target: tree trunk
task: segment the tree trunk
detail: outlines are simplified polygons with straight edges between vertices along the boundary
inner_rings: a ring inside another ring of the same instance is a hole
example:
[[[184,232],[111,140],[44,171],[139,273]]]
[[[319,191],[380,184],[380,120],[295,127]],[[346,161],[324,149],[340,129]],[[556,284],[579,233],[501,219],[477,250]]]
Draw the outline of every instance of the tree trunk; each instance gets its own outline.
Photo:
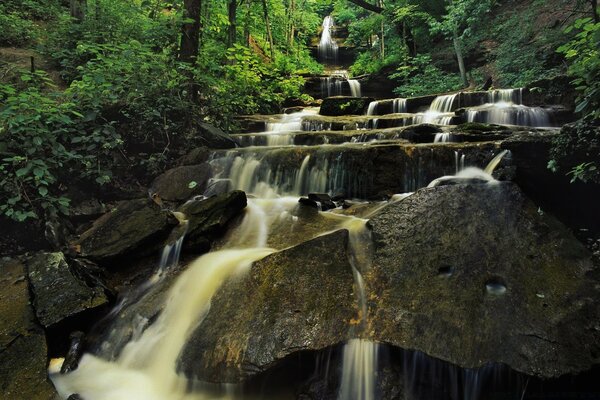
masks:
[[[266,28],[267,38],[269,43],[271,60],[274,60],[275,56],[274,51],[274,45],[271,27],[270,24],[267,5],[266,0],[262,0],[262,4],[264,17],[264,20]]]
[[[247,46],[250,46],[250,27],[251,11],[251,7],[250,0],[246,0],[245,2],[246,8],[245,12],[244,25],[244,39]]]
[[[461,47],[460,46],[460,40],[458,34],[455,29],[453,32],[453,42],[458,62],[461,78],[463,82],[464,87],[468,87],[468,81]]]
[[[228,7],[228,17],[229,21],[228,38],[228,47],[232,47],[236,43],[237,29],[236,19],[237,11],[237,0],[229,0]]]
[[[190,63],[194,63],[198,54],[199,42],[200,20],[201,0],[184,0],[184,18],[193,20],[192,22],[183,24],[182,29],[182,34],[179,53],[179,60],[185,62]]]
[[[600,22],[600,15],[598,11],[598,0],[589,0],[592,8],[593,17],[596,24]]]
[[[385,35],[384,26],[384,22],[382,19],[381,24],[381,37],[380,44],[381,60],[383,61],[385,57]]]
[[[85,19],[85,13],[87,6],[87,0],[70,0],[70,16],[80,23]]]

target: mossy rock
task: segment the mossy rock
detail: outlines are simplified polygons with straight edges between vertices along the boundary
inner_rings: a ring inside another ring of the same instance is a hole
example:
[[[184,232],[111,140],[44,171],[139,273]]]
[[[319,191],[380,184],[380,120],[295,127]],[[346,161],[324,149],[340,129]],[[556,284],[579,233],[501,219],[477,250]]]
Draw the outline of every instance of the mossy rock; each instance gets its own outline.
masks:
[[[324,99],[320,109],[320,115],[329,116],[361,115],[365,113],[370,102],[374,101],[374,98],[360,97],[351,97],[339,96],[337,97],[331,97]]]

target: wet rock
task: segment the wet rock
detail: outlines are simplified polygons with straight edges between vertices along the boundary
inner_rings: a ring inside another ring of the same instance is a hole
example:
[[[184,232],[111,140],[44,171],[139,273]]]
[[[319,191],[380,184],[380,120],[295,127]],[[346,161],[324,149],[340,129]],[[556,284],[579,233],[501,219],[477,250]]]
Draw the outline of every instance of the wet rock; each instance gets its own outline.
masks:
[[[419,124],[405,129],[400,133],[400,137],[408,140],[413,143],[434,143],[435,135],[442,132],[442,129],[438,126],[430,124]]]
[[[390,205],[370,220],[374,242],[373,266],[365,281],[371,297],[369,323],[373,339],[407,349],[414,349],[462,367],[478,367],[490,362],[503,363],[520,372],[541,377],[554,377],[586,370],[600,361],[600,331],[596,328],[600,312],[597,302],[600,286],[593,280],[590,253],[556,220],[538,213],[538,208],[523,195],[516,185],[509,183],[482,185],[457,185],[423,189],[395,204]]]
[[[97,199],[87,199],[75,202],[71,206],[69,210],[69,219],[74,223],[84,223],[90,221],[99,217],[106,212],[106,206]]]
[[[374,100],[373,98],[336,96],[338,97],[331,97],[324,99],[319,112],[320,115],[329,116],[361,115],[365,113],[370,102]]]
[[[208,161],[211,153],[210,149],[206,147],[199,147],[192,150],[188,153],[177,160],[177,166],[183,166],[198,165],[204,163]]]
[[[212,242],[225,233],[229,225],[243,210],[247,204],[246,196],[244,192],[240,191],[231,191],[211,198],[189,202],[180,207],[178,211],[184,213],[189,221],[188,230],[184,243],[184,248],[190,251],[201,253],[209,250]]]
[[[69,349],[60,370],[60,373],[64,374],[76,370],[79,364],[79,361],[83,353],[83,346],[85,337],[83,332],[77,331],[69,335],[70,340],[70,344]]]
[[[1,393],[0,398],[8,400],[18,399],[37,400],[51,400],[55,399],[56,394],[51,384],[47,379],[46,367],[47,363],[47,348],[43,330],[35,321],[35,315],[30,303],[28,284],[24,265],[15,260],[8,259],[0,261],[0,383]]]
[[[136,258],[150,254],[158,249],[163,241],[168,235],[173,226],[177,225],[177,221],[155,203],[147,198],[120,202],[115,209],[99,218],[88,231],[84,232],[74,245],[79,246],[81,256],[100,262],[105,262],[125,257]]]
[[[69,318],[75,317],[81,313],[99,308],[108,304],[108,300],[102,287],[90,287],[73,273],[62,253],[39,253],[27,260],[27,270],[33,296],[33,303],[38,320],[44,327],[49,328]]]
[[[220,129],[208,123],[201,122],[197,123],[201,135],[197,138],[201,141],[209,148],[214,149],[226,149],[238,147],[237,146],[236,142],[227,134]]]
[[[208,181],[212,174],[212,170],[210,164],[204,163],[202,164],[176,167],[165,172],[156,178],[151,186],[151,191],[159,196],[162,200],[174,202],[181,202],[189,199],[193,196],[198,195],[203,193],[206,187]]]
[[[292,353],[304,350],[317,350],[342,342],[347,338],[351,319],[356,316],[356,298],[353,292],[353,277],[346,247],[349,233],[345,230],[340,230],[271,255],[255,263],[247,276],[227,281],[212,299],[210,311],[203,322],[192,334],[180,357],[179,368],[188,375],[215,382],[237,382],[267,370]]]
[[[310,193],[307,198],[303,197],[299,199],[299,203],[306,205],[316,208],[322,211],[326,211],[337,207],[329,195],[325,193]]]

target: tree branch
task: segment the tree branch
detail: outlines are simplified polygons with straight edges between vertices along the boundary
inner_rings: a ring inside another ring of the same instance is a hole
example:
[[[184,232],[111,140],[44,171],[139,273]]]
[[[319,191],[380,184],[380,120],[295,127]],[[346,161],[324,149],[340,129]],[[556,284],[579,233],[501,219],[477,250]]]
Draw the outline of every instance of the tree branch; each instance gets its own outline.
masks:
[[[370,11],[380,14],[384,11],[384,9],[378,6],[369,3],[363,0],[348,0],[350,1],[358,6]]]

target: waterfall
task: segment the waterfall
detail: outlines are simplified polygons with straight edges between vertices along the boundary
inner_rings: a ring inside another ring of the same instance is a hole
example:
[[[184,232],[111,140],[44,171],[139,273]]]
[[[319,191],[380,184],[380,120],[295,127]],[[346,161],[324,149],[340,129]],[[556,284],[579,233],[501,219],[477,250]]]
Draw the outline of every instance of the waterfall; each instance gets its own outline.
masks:
[[[393,100],[393,113],[407,113],[407,99],[403,98],[398,98]]]
[[[466,111],[467,122],[473,122],[506,125],[512,125],[538,127],[551,127],[550,116],[548,111],[540,107],[530,107],[522,105],[523,99],[523,88],[518,89],[509,89],[495,90],[488,92],[487,99],[488,103],[478,107],[475,107]]]
[[[447,95],[437,96],[433,101],[430,107],[430,111],[435,111],[441,113],[448,113],[454,110],[454,106],[458,97],[458,94],[453,94],[451,95]]]
[[[376,391],[379,344],[365,339],[355,338],[348,341],[344,346],[342,364],[342,376],[337,400],[375,400]],[[362,275],[370,266],[370,255],[365,245],[371,241],[370,232],[366,227],[367,219],[351,218],[343,225],[349,232],[349,242],[351,253],[350,262],[352,266],[355,283],[357,290],[357,297],[360,315],[360,330],[366,330],[368,310],[366,290]]]
[[[367,111],[367,115],[372,116],[372,115],[376,115],[377,109],[379,102],[377,101],[373,101],[369,103]]]
[[[350,87],[351,96],[354,97],[361,97],[362,93],[361,92],[361,86],[358,80],[350,79],[348,79],[348,83]]]
[[[321,78],[321,89],[322,97],[349,95],[353,97],[361,97],[362,95],[360,82],[354,79],[350,79],[348,71],[344,70],[336,70],[330,73],[330,76]]]
[[[318,47],[319,57],[323,60],[329,60],[333,61],[337,60],[338,54],[338,46],[336,42],[332,36],[332,29],[334,26],[334,19],[330,16],[326,16],[322,24],[322,32],[320,40]]]
[[[342,381],[338,396],[338,400],[375,400],[376,388],[376,372],[379,346],[375,343],[362,339],[350,339],[344,347],[343,355]]]
[[[280,195],[293,196],[305,195],[311,192],[326,193],[334,194],[345,190],[347,195],[359,197],[364,196],[369,180],[369,176],[362,173],[353,173],[351,161],[346,158],[344,152],[317,151],[308,158],[305,156],[301,158],[294,157],[294,162],[285,157],[294,154],[281,149],[265,149],[260,151],[247,151],[233,150],[218,153],[211,161],[212,169],[217,172],[214,179],[229,181],[229,190],[238,189],[262,198],[273,198]]]
[[[311,108],[307,108],[301,111],[289,114],[284,114],[278,122],[268,122],[266,128],[267,137],[266,146],[284,146],[293,145],[293,136],[288,133],[302,131],[303,129],[303,119],[308,116],[313,116],[318,114],[318,109]]]
[[[433,123],[443,125],[451,125],[454,115],[453,111],[457,108],[458,104],[459,94],[452,94],[450,95],[442,95],[435,98],[431,104],[429,109],[424,113],[419,113],[414,116],[414,124],[425,123]]]

